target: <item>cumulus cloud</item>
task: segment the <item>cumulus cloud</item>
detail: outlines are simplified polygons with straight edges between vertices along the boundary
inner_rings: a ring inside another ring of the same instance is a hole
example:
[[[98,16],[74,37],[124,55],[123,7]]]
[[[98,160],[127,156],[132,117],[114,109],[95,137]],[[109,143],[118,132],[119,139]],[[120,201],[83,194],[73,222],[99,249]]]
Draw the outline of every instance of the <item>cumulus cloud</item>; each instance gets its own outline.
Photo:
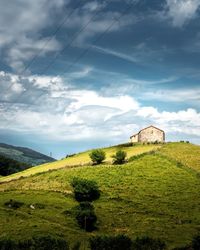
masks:
[[[191,19],[195,18],[200,5],[200,4],[199,0],[167,0],[168,15],[172,20],[172,22],[173,26],[177,27],[181,27],[186,23],[190,21]]]
[[[5,90],[3,93],[4,84],[0,85],[1,94],[0,119],[1,129],[9,129],[13,131],[19,131],[22,133],[31,133],[40,136],[45,136],[54,140],[75,140],[86,139],[90,140],[94,139],[99,140],[106,135],[109,140],[127,140],[132,132],[136,132],[140,128],[152,124],[156,125],[164,129],[169,133],[173,133],[178,132],[196,136],[200,136],[200,114],[196,109],[189,108],[175,112],[163,111],[159,111],[156,107],[141,105],[134,97],[127,95],[115,95],[114,93],[106,96],[94,90],[83,90],[72,87],[71,83],[60,77],[42,76],[32,76],[21,78],[16,75],[0,72],[0,81],[7,83],[11,80],[16,86],[10,90],[8,97]],[[20,97],[20,92],[23,93],[23,98]],[[16,102],[16,98],[21,101]]]

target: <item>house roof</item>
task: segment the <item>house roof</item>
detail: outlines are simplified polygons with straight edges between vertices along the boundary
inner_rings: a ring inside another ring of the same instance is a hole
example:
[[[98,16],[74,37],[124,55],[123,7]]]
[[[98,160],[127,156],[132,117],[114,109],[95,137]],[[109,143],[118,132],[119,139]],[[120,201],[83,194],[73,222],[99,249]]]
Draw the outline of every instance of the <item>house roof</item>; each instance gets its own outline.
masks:
[[[152,125],[149,126],[142,129],[137,133],[132,135],[130,138],[131,139],[133,137],[137,135],[142,131],[151,127],[155,128],[155,129],[159,130],[164,133],[164,131]]]
[[[130,139],[135,136],[139,134],[137,133],[135,135],[134,133],[131,137],[130,135]]]

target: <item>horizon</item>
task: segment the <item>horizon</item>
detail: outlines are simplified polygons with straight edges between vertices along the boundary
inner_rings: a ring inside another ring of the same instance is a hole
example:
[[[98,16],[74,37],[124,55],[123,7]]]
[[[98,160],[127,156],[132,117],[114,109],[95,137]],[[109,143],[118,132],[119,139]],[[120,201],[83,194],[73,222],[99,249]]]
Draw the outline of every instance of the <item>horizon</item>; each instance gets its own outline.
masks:
[[[43,0],[6,2],[0,0],[3,8],[0,8],[0,83],[0,142],[30,148],[48,155],[52,152],[52,157],[57,159],[69,154],[95,148],[128,142],[131,135],[151,124],[165,131],[167,141],[178,141],[183,140],[200,145],[200,75],[199,71],[200,57],[200,32],[197,25],[200,21],[200,2],[195,0],[164,0],[157,2],[150,2],[146,0],[129,0],[122,2],[118,0],[102,1]]]

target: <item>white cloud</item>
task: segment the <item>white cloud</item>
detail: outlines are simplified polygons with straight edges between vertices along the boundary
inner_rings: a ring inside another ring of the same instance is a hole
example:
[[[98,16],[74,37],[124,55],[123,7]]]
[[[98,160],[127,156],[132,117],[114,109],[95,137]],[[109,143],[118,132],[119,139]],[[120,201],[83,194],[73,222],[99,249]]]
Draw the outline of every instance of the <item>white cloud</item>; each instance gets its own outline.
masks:
[[[133,96],[121,94],[117,96],[114,92],[108,96],[106,96],[94,90],[82,90],[74,88],[65,80],[60,77],[42,76],[32,76],[21,78],[16,75],[0,72],[0,89],[1,93],[0,116],[0,129],[9,129],[13,131],[19,131],[22,133],[30,133],[40,137],[42,136],[54,140],[77,140],[86,139],[90,140],[94,139],[99,140],[106,137],[109,141],[113,140],[118,141],[128,140],[130,134],[147,125],[152,124],[156,125],[164,129],[169,135],[175,133],[183,133],[189,136],[200,136],[200,114],[195,109],[189,108],[175,112],[163,111],[159,111],[156,107],[150,106],[142,106]],[[4,88],[11,80],[15,87],[11,89],[8,95]],[[20,93],[23,89],[23,98],[20,98]],[[18,102],[15,101],[17,97]]]
[[[68,73],[68,77],[72,79],[83,78],[89,75],[92,71],[92,67],[86,66],[86,67],[79,71],[70,73],[69,75]]]
[[[200,1],[198,0],[167,0],[168,15],[172,20],[172,22],[173,26],[177,27],[181,27],[192,19],[196,17],[197,11],[200,5]]]

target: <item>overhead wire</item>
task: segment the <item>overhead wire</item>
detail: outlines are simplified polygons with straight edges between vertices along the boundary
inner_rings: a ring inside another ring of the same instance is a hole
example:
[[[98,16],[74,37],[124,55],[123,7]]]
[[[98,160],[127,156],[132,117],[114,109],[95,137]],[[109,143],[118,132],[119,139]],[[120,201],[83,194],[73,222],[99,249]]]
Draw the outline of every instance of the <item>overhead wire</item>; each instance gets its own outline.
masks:
[[[114,26],[116,22],[119,22],[122,17],[129,11],[133,8],[135,2],[136,5],[137,1],[132,1],[132,3],[127,3],[128,6],[124,10],[119,16],[118,18],[113,17],[113,20],[101,34],[95,39],[94,40],[86,49],[79,54],[79,55],[67,69],[67,73],[73,66],[75,66],[78,62],[82,58],[91,50],[93,46],[103,38],[110,29]],[[90,19],[75,35],[70,41],[62,50],[61,52],[62,52],[72,45],[73,41],[86,29],[98,13],[98,11],[95,11],[95,12]],[[42,70],[40,74],[42,75],[43,74],[51,67],[60,54],[61,53],[56,53],[56,55],[44,69],[45,70]],[[22,95],[18,96],[18,97],[15,101],[15,102],[19,100],[19,98],[23,96],[28,91],[30,87],[28,88],[27,88],[25,92],[22,92]],[[42,92],[42,94],[38,96],[35,100],[39,99],[43,94]],[[11,103],[14,104],[9,107],[10,108],[15,105],[15,103]],[[55,80],[57,77],[54,79]]]
[[[61,22],[56,28],[52,35],[47,39],[43,45],[39,50],[31,59],[23,68],[19,74],[19,77],[22,77],[23,75],[30,67],[36,60],[41,54],[43,50],[47,47],[50,42],[57,34],[61,29],[63,25],[67,24],[66,23],[72,15],[77,8],[79,8],[81,1],[82,0],[80,0],[73,10],[69,13],[66,13],[66,14]],[[6,92],[11,89],[14,83],[10,85],[9,86],[5,91]]]

